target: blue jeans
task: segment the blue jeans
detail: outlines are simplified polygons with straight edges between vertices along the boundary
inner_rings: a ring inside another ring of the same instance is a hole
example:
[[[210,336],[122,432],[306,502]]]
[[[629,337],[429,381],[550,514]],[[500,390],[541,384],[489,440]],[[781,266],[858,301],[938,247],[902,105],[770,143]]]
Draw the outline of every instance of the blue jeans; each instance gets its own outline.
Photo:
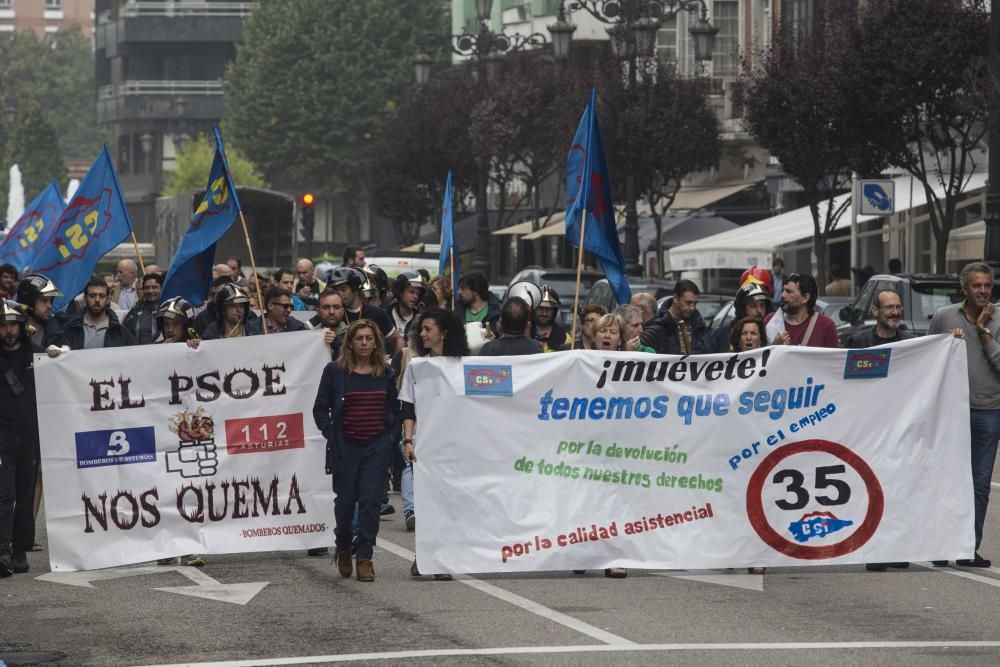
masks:
[[[408,461],[404,463],[401,476],[400,493],[403,505],[403,512],[404,516],[408,516],[414,513],[414,493],[413,470],[412,463]]]
[[[1000,436],[1000,410],[989,410],[971,409],[971,459],[975,506],[975,547],[977,552],[982,542],[983,527],[989,499],[992,475]]]
[[[356,558],[370,561],[379,528],[381,503],[384,491],[385,476],[390,456],[391,441],[389,434],[384,434],[367,444],[355,444],[344,440],[335,472],[335,485],[336,495],[334,511],[336,520],[335,541],[337,549],[350,549],[352,544],[352,523],[356,505],[358,517],[357,529]]]

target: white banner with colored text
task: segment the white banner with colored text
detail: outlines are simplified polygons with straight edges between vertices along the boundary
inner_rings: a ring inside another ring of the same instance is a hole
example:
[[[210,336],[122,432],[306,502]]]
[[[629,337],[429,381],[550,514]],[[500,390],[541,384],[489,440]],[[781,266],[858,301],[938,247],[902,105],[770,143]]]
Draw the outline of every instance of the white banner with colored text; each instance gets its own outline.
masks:
[[[586,351],[504,358],[416,359],[409,366],[416,379],[415,488],[418,563],[427,572],[507,572],[621,567],[675,569],[834,564],[969,558],[974,544],[967,370],[964,341],[935,335],[871,350],[832,350],[779,346],[738,354],[681,357]]]
[[[303,549],[333,544],[333,495],[330,478],[325,473],[325,440],[313,423],[312,408],[323,369],[331,357],[320,332],[306,332],[202,342],[197,350],[174,344],[68,352],[56,359],[36,355],[35,372],[50,560],[53,571],[102,568],[182,555]]]

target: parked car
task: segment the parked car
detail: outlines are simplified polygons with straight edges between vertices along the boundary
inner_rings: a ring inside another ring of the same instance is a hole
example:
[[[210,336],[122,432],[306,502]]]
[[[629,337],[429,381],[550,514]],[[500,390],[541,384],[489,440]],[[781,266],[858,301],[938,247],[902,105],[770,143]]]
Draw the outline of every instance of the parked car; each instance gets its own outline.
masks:
[[[895,275],[877,274],[868,280],[851,305],[844,306],[840,312],[840,319],[845,322],[838,329],[838,336],[842,346],[847,338],[865,326],[875,324],[870,309],[876,292],[885,289],[892,289],[900,295],[904,310],[901,326],[917,336],[926,335],[930,320],[939,308],[960,302],[964,298],[958,274],[911,274]]]
[[[650,293],[658,302],[662,298],[672,294],[675,283],[671,280],[636,277],[627,279],[633,294],[640,293]],[[610,313],[618,304],[607,278],[602,278],[593,284],[583,305],[597,304],[603,306]]]

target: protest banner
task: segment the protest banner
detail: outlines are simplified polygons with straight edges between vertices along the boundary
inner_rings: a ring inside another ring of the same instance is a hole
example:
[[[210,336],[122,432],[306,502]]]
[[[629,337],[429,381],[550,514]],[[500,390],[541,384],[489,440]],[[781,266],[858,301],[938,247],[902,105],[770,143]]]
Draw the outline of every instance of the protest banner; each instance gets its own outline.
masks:
[[[325,473],[325,440],[316,428],[311,411],[323,367],[330,361],[330,352],[319,331],[284,333],[280,346],[262,337],[201,342],[198,350],[175,344],[68,352],[56,359],[36,355],[35,367],[49,552],[53,571],[95,569],[193,553],[206,554],[304,549],[333,544],[332,480]]]
[[[503,572],[623,567],[656,569],[810,565],[968,558],[973,554],[973,498],[970,465],[968,383],[964,341],[937,335],[869,350],[831,350],[778,346],[749,353],[679,357],[635,353],[583,351],[521,357],[413,359],[409,367],[416,380],[415,499],[420,521],[415,547],[421,570],[432,572]]]

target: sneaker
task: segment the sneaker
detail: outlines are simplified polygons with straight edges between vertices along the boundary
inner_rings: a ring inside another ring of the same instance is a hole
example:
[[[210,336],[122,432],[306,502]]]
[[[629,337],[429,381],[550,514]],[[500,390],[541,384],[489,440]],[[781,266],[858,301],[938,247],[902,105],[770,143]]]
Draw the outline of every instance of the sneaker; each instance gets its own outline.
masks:
[[[202,555],[197,555],[193,554],[184,557],[183,561],[183,565],[187,566],[198,567],[202,567],[206,565],[206,561]]]
[[[404,519],[405,527],[407,532],[414,532],[415,528],[415,515],[411,513],[406,515]]]
[[[373,582],[375,578],[373,564],[371,560],[365,559],[357,559],[356,568],[356,577],[359,582]]]
[[[14,573],[25,573],[29,571],[30,567],[24,552],[16,552],[11,555],[12,569]]]
[[[4,578],[12,576],[14,573],[10,554],[6,552],[0,552],[0,578]]]
[[[312,548],[307,550],[307,556],[314,557],[324,556],[329,554],[329,547],[321,547],[319,548]]]
[[[605,576],[609,578],[613,578],[618,579],[627,577],[627,570],[624,568],[605,568]]]
[[[936,567],[945,567],[947,566],[949,561],[945,560],[933,560],[935,561],[931,561],[933,566]]]
[[[387,502],[383,502],[380,512],[380,516],[385,516],[389,515],[394,514],[396,510],[395,510],[394,506]]]
[[[958,566],[968,567],[987,568],[991,567],[991,561],[982,557],[977,551],[973,559],[962,559],[955,561]]]
[[[450,574],[442,573],[432,575],[435,581],[452,581],[454,577]]]
[[[890,563],[876,563],[866,564],[866,570],[871,571],[882,572],[889,568],[905,569],[909,567],[909,562],[892,562]]]
[[[167,558],[163,558],[156,561],[158,565],[174,565],[179,562],[179,558],[175,557],[171,557]]]

